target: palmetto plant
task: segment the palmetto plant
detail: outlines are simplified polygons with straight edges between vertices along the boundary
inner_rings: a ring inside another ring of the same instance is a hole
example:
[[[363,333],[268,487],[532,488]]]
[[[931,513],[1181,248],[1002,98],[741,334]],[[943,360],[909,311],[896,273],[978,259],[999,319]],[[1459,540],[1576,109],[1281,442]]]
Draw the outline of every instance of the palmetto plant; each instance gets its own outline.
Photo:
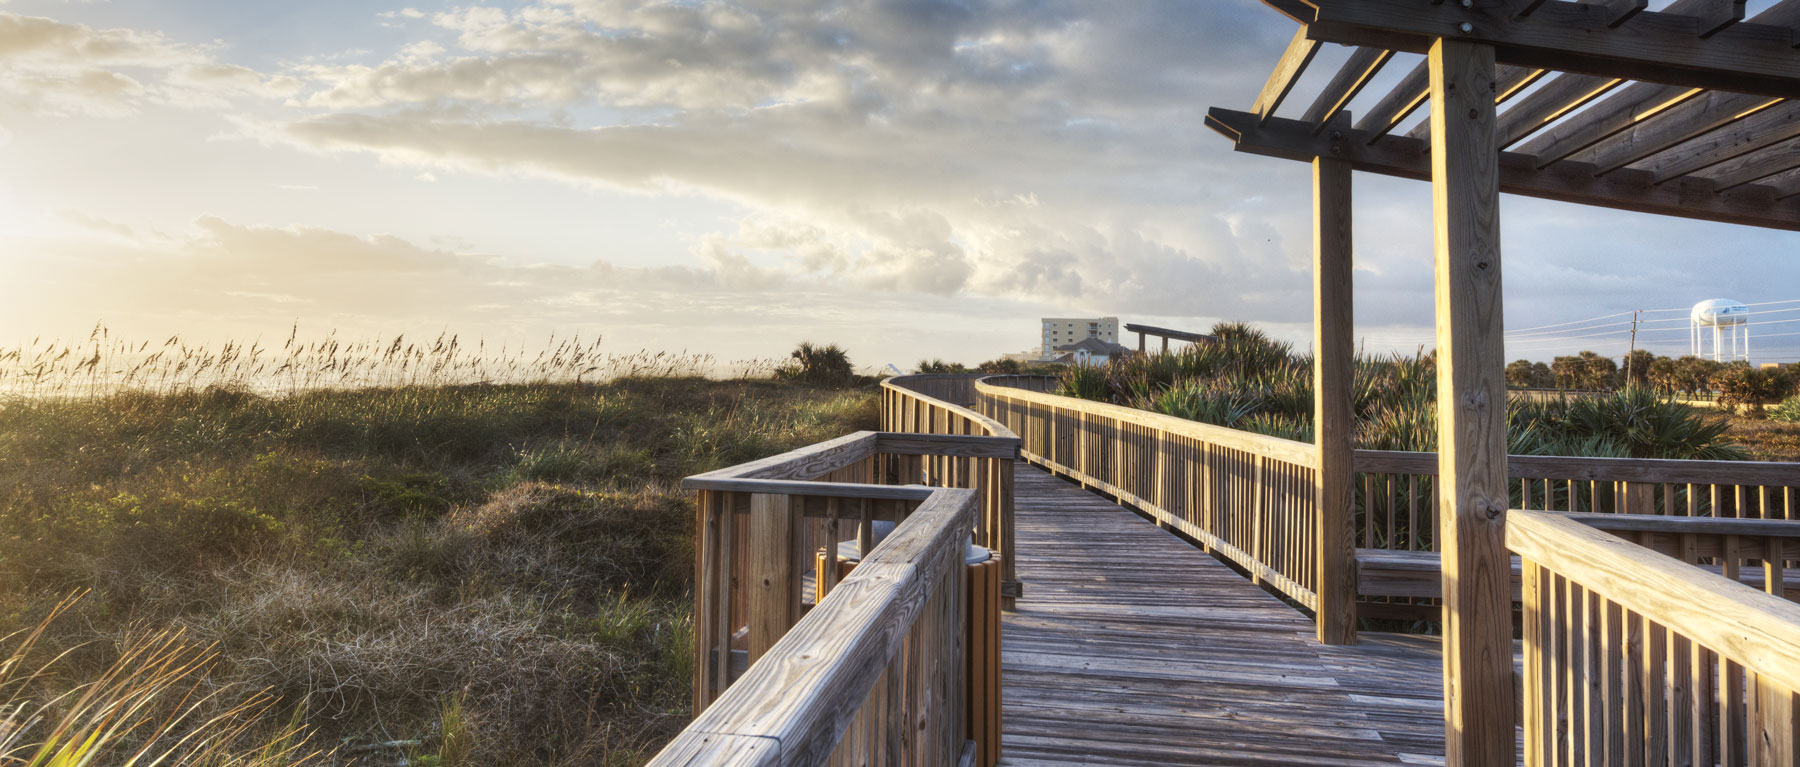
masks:
[[[819,386],[842,386],[851,384],[856,376],[846,351],[835,344],[819,345],[809,342],[802,342],[790,354],[791,365],[779,372],[778,376]]]
[[[1223,323],[1212,330],[1219,340],[1157,355],[1140,355],[1114,362],[1105,368],[1070,368],[1062,374],[1062,394],[1125,405],[1207,423],[1305,441],[1312,440],[1313,396],[1311,361],[1243,323]],[[1514,403],[1510,408],[1509,450],[1517,454],[1742,460],[1746,452],[1723,439],[1727,424],[1706,419],[1692,407],[1663,398],[1640,386],[1619,391],[1549,403]],[[1436,366],[1431,354],[1357,359],[1350,391],[1357,420],[1355,443],[1359,448],[1423,452],[1437,449]],[[1565,364],[1587,370],[1587,359],[1571,357]]]

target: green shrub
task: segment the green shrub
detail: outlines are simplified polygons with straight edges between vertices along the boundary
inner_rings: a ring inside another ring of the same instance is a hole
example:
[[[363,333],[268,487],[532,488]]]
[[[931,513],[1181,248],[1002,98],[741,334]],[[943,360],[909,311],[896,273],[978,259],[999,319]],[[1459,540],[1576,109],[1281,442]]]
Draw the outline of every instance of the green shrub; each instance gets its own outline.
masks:
[[[1767,412],[1770,420],[1793,423],[1800,422],[1800,394],[1788,398]]]
[[[1097,401],[1111,401],[1113,392],[1105,370],[1096,366],[1072,365],[1066,367],[1059,378],[1057,392],[1064,396]]]

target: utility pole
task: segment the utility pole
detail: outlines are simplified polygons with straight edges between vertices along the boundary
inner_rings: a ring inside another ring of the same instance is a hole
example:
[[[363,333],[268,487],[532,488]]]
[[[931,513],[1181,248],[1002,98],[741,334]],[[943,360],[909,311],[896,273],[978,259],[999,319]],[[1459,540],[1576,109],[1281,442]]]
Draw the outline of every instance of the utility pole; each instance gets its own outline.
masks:
[[[1634,379],[1633,372],[1633,367],[1635,360],[1635,338],[1638,328],[1638,323],[1639,315],[1641,310],[1634,310],[1630,338],[1630,346],[1627,357],[1626,374],[1625,386],[1629,387]]]

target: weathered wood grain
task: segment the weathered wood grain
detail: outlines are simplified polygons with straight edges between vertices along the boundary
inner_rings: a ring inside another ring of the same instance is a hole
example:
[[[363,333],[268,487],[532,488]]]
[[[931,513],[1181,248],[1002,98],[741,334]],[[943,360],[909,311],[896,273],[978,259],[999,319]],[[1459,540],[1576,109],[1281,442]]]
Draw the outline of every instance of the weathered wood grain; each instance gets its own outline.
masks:
[[[903,648],[934,638],[932,664],[961,664],[961,646],[942,622],[961,613],[962,546],[973,527],[978,501],[972,490],[940,489],[805,617],[781,638],[654,760],[651,765],[822,765],[831,755],[862,708],[849,703],[865,699]],[[944,764],[962,751],[964,739],[934,732],[932,740],[910,744],[941,753],[937,758],[921,758],[921,763]],[[922,655],[913,661],[908,679],[919,682],[914,696],[931,695],[956,677],[922,669]],[[939,699],[937,711],[916,697],[904,700],[928,727],[932,718],[948,716],[960,727],[960,711]],[[887,758],[909,747],[896,740],[883,750]],[[898,739],[911,727],[907,719],[901,728],[885,728],[888,734]]]
[[[1004,620],[1004,766],[1116,765],[1157,766],[1386,765],[1442,763],[1443,736],[1437,639],[1364,632],[1356,646],[1320,646],[1308,618],[1221,562],[1142,517],[1047,473],[1021,466],[1017,474],[1022,575],[1033,589]]]
[[[1652,617],[1666,627],[1739,662],[1792,691],[1800,688],[1800,605],[1711,574],[1662,555],[1647,555],[1640,546],[1559,515],[1521,510],[1510,516],[1506,543],[1511,550],[1597,592],[1628,609]],[[1657,584],[1657,588],[1642,588],[1647,583]]]
[[[1315,440],[1317,447],[1315,482],[1314,566],[1317,580],[1317,637],[1325,644],[1354,644],[1356,637],[1356,572],[1353,507],[1354,411],[1350,386],[1354,376],[1354,358],[1352,170],[1343,160],[1320,158],[1314,161],[1313,235],[1314,355],[1313,371]]]
[[[1494,52],[1490,46],[1440,39],[1430,49],[1432,96],[1432,178],[1435,245],[1439,412],[1439,494],[1444,514],[1437,525],[1443,572],[1446,765],[1512,765],[1515,751],[1509,579],[1505,543],[1507,435],[1501,278],[1498,152],[1493,98]]]
[[[1254,102],[1251,111],[1264,119],[1274,114],[1317,53],[1320,44],[1308,38],[1303,27],[1295,35]]]

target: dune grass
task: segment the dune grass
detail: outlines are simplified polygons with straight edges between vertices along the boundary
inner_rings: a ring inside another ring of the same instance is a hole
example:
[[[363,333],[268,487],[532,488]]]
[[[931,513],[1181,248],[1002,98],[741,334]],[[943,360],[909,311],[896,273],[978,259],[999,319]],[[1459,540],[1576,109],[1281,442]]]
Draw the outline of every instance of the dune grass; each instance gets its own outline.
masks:
[[[291,720],[322,764],[639,764],[687,719],[692,507],[676,488],[678,478],[876,425],[873,389],[823,389],[795,383],[636,377],[608,382],[389,387],[262,396],[240,387],[178,388],[165,393],[0,399],[0,635],[41,626],[14,665],[57,670],[32,679],[30,701],[78,691],[147,651],[187,670],[166,694],[194,709],[159,737],[180,738],[213,721],[250,722],[233,744],[287,742]],[[182,763],[291,764],[302,751],[278,751],[261,763],[239,755]],[[49,620],[64,595],[88,592]]]

